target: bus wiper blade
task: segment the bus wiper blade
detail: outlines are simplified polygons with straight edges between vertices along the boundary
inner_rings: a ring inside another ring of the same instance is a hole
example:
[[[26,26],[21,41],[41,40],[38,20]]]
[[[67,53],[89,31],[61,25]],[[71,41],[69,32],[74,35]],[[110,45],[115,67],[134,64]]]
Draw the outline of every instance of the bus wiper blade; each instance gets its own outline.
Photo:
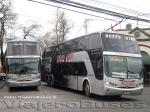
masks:
[[[121,79],[125,79],[127,77],[122,77],[122,75],[116,74],[112,74],[112,77]]]
[[[124,77],[117,76],[113,74],[112,73],[112,77],[115,78],[121,78],[122,79]]]

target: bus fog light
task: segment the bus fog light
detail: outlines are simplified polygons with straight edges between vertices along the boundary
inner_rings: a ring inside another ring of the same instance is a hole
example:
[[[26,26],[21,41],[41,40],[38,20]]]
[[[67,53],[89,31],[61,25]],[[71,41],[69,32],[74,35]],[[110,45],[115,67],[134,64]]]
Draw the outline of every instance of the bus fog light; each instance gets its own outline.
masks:
[[[109,94],[110,92],[110,90],[108,89],[106,89],[106,93]]]

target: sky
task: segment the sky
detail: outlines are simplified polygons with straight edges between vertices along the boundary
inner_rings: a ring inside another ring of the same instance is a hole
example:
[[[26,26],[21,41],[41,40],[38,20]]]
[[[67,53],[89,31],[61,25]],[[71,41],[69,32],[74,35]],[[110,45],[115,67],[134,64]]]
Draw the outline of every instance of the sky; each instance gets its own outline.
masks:
[[[56,4],[42,0],[35,0],[42,2],[47,3],[51,5],[55,5],[74,10],[79,11],[90,14],[115,20],[115,21],[112,21],[101,18],[91,16],[66,10],[62,9],[65,13],[67,19],[72,26],[72,29],[71,29],[69,34],[68,35],[69,39],[77,37],[85,34],[84,22],[86,18],[87,19],[89,20],[87,29],[87,33],[90,33],[98,31],[102,31],[112,27],[110,26],[116,24],[116,21],[121,21],[121,18],[109,16],[110,15],[105,15],[100,13],[96,13],[75,8]],[[25,26],[32,21],[35,21],[42,25],[42,29],[41,34],[52,29],[52,26],[55,20],[57,8],[32,2],[27,0],[13,0],[13,12],[17,14],[18,14],[18,16],[17,23]],[[144,17],[142,18],[150,19],[150,0],[101,0],[75,0],[73,1],[78,2],[98,7],[106,9],[113,11],[119,12],[132,15],[133,16]],[[114,28],[115,30],[118,29],[125,29],[126,24],[127,24],[131,23],[133,28],[137,26],[137,21],[133,21],[127,20],[122,23]],[[150,23],[138,22],[139,27],[143,28],[144,27],[150,27]],[[136,11],[143,13],[141,14],[133,14],[133,10]],[[122,10],[125,8],[127,9],[131,12],[126,12]]]

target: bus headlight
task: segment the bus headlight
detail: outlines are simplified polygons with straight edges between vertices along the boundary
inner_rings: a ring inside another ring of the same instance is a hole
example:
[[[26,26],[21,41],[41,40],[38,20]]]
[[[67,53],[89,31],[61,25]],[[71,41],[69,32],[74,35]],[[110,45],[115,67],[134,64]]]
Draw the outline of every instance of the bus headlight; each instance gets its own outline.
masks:
[[[117,85],[117,84],[110,82],[106,82],[106,85],[109,86],[116,87]]]
[[[140,83],[135,86],[137,87],[143,87],[143,83]]]
[[[36,79],[41,78],[40,74],[35,74],[33,78],[34,79]]]
[[[12,74],[13,75],[9,74],[11,75],[8,75],[8,78],[12,80],[16,80],[17,78],[17,76]]]

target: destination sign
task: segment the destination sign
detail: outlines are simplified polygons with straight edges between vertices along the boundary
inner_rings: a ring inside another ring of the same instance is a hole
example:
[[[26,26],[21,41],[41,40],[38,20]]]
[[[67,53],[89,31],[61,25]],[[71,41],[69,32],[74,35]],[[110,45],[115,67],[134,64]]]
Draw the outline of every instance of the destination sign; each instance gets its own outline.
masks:
[[[106,38],[115,39],[120,39],[124,38],[125,40],[129,40],[133,41],[137,40],[132,36],[130,36],[124,35],[124,36],[113,34],[106,34],[105,36]]]

